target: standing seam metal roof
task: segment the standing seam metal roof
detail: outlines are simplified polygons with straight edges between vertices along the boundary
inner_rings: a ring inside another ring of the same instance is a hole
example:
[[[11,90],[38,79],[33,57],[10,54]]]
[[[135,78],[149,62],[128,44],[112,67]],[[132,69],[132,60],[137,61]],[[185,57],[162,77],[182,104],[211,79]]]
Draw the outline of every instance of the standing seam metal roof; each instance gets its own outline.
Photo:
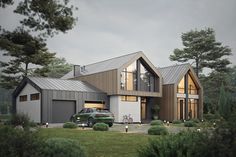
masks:
[[[163,78],[163,85],[168,84],[174,84],[178,82],[181,78],[179,77],[183,77],[187,71],[190,67],[190,64],[188,63],[186,64],[176,65],[167,67],[159,68],[158,69],[160,72]]]
[[[28,79],[32,81],[34,83],[40,88],[42,89],[55,90],[73,91],[90,92],[96,92],[105,93],[100,90],[85,82],[77,80],[67,80],[51,78],[33,77],[28,77]]]
[[[87,65],[85,65],[85,71],[81,71],[82,76],[83,75],[87,75],[96,73],[110,70],[117,69],[129,61],[139,53],[142,53],[140,52],[136,52],[134,53],[133,53],[117,57],[106,60],[99,62]],[[62,77],[62,79],[67,79],[74,78],[74,69]]]

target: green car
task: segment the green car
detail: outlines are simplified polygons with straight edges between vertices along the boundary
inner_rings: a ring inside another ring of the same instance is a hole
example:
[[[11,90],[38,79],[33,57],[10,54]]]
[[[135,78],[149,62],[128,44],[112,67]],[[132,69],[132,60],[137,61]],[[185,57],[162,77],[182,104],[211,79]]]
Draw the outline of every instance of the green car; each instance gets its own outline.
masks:
[[[108,124],[110,128],[113,124],[114,120],[114,115],[110,112],[107,110],[92,108],[83,108],[79,113],[75,114],[71,117],[71,121],[76,123],[85,124],[86,124],[90,127],[92,127],[95,123],[102,122]]]

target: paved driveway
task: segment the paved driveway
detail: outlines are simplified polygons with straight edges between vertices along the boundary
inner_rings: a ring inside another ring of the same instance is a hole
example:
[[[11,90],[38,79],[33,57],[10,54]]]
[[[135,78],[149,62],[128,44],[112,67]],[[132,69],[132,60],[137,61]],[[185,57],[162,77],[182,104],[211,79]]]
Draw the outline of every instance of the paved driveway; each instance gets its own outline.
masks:
[[[128,133],[142,133],[147,134],[148,130],[151,126],[150,124],[127,124],[129,125],[125,124],[116,124],[116,122],[111,128],[110,126],[109,131],[114,131],[123,132],[124,134],[126,125],[128,126]],[[165,126],[168,130],[169,133],[177,133],[183,130],[192,129],[198,129],[196,128],[190,128],[175,126],[172,125],[168,126],[165,125]],[[62,128],[63,124],[64,123],[50,123],[48,127],[51,128]],[[92,130],[92,128],[86,127],[83,129],[88,130]],[[78,129],[82,129],[81,125],[80,127],[79,125]],[[43,127],[45,127],[44,125]]]

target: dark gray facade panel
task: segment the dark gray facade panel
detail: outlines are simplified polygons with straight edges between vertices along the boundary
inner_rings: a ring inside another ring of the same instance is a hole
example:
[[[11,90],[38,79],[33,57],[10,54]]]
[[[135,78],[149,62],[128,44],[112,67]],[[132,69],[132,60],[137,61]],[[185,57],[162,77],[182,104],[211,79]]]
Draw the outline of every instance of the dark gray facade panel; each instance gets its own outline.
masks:
[[[70,121],[70,117],[74,114],[75,114],[75,101],[58,100],[53,100],[52,103],[52,122],[55,123],[62,123]]]
[[[76,113],[80,111],[84,106],[85,101],[101,101],[105,102],[106,107],[108,106],[108,102],[107,95],[104,93],[86,92],[68,91],[50,90],[42,90],[42,123],[46,123],[47,122],[52,123],[53,121],[53,117],[55,118],[53,114],[54,110],[56,109],[52,104],[53,101],[73,101],[75,104],[75,111]]]

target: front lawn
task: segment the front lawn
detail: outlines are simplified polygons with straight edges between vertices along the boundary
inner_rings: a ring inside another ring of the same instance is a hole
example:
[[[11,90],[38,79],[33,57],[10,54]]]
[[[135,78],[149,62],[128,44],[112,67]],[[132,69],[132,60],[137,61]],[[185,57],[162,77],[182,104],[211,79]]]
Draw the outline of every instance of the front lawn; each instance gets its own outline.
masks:
[[[87,130],[70,129],[56,128],[49,128],[45,129],[40,129],[40,134],[43,138],[56,137],[70,138],[79,141],[89,157],[123,157],[133,157],[137,156],[137,149],[141,146],[147,144],[149,138],[158,138],[158,136],[153,136],[141,134],[122,133],[116,132],[106,132]]]

